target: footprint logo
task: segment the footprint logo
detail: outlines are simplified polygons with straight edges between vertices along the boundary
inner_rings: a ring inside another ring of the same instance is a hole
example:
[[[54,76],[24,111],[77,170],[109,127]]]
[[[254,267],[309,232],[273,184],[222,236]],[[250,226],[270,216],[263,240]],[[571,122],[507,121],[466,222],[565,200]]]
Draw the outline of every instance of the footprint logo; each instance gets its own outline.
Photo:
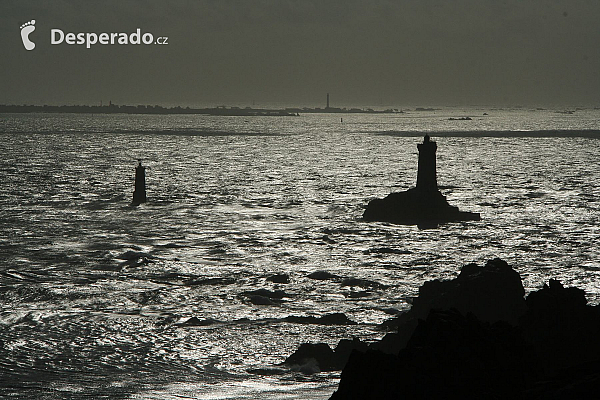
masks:
[[[35,47],[35,43],[32,42],[29,38],[30,33],[32,33],[35,29],[35,20],[30,20],[32,21],[27,22],[20,27],[23,44],[26,50],[33,50]]]

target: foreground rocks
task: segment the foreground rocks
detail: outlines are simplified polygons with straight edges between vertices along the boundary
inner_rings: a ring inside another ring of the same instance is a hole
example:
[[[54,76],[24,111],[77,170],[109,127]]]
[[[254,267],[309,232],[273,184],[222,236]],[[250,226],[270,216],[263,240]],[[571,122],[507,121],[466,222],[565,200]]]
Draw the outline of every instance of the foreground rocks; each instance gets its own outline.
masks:
[[[383,340],[372,345],[372,349],[377,349],[394,355],[407,344],[419,321],[426,319],[430,311],[434,309],[449,309],[454,308],[463,314],[472,313],[478,318],[486,322],[506,321],[515,325],[526,309],[525,292],[519,274],[504,261],[500,259],[495,259],[487,262],[484,267],[473,264],[469,264],[463,267],[458,277],[448,281],[440,281],[436,280],[425,282],[419,289],[419,295],[414,300],[410,310],[383,324],[385,328],[397,331],[387,335]]]
[[[342,339],[334,350],[324,343],[314,344],[307,343],[303,344],[290,356],[285,360],[284,364],[301,372],[310,374],[318,372],[339,370],[343,368],[346,364],[353,350],[363,352],[367,350],[367,345],[359,340],[355,338],[351,340]]]
[[[489,261],[484,268],[473,264],[465,266],[457,278],[446,282],[432,281],[422,286],[411,310],[387,324],[387,328],[397,330],[378,342],[370,345],[366,351],[354,350],[343,370],[339,387],[330,399],[542,399],[597,398],[600,387],[600,307],[587,305],[583,290],[575,288],[566,288],[556,280],[552,280],[540,290],[529,294],[526,299],[519,275],[501,259]]]
[[[444,311],[432,311],[426,320],[421,322],[413,334],[407,346],[395,355],[373,350],[365,352],[353,352],[343,371],[339,388],[331,399],[414,399],[485,398],[516,399],[524,391],[526,382],[535,378],[534,372],[529,371],[526,360],[533,353],[520,339],[517,329],[505,324],[490,325],[482,322],[471,314],[464,316],[456,309]]]

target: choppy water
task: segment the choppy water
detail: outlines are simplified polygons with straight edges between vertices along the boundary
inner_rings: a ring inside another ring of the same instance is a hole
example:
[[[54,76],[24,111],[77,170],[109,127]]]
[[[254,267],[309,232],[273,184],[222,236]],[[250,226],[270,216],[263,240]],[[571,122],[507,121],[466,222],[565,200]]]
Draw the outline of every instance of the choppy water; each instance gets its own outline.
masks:
[[[299,117],[245,117],[101,115],[0,115],[0,397],[38,398],[89,397],[233,399],[237,398],[326,399],[335,389],[339,373],[303,374],[291,371],[269,377],[247,373],[248,369],[278,365],[303,342],[329,342],[355,336],[371,341],[382,336],[375,325],[390,317],[391,309],[404,310],[424,280],[454,277],[463,264],[502,256],[522,274],[527,290],[539,288],[550,276],[585,289],[591,303],[600,302],[599,268],[600,168],[600,110],[580,110],[568,115],[548,110],[446,110],[392,115],[342,115],[303,115]],[[438,181],[451,204],[482,214],[482,221],[450,224],[429,230],[360,221],[367,200],[414,186],[416,178],[417,144],[425,131],[438,142]],[[339,311],[360,324],[353,326],[298,325],[281,320],[290,315],[320,315]],[[130,206],[136,158],[147,164],[148,203],[138,207]],[[260,288],[286,291],[282,304],[254,306],[241,293]],[[318,281],[306,276],[317,270],[374,281],[371,286],[344,286],[338,281]],[[191,317],[216,320],[209,326],[185,327],[179,323]],[[290,274],[290,284],[273,284],[265,279],[276,272]],[[473,121],[447,121],[468,114]]]

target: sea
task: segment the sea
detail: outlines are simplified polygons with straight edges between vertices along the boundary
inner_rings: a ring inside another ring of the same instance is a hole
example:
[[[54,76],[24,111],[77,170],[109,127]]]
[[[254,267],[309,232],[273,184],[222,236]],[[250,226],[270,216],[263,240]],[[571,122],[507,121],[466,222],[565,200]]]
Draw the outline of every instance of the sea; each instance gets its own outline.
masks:
[[[302,114],[298,116],[245,116],[86,114],[0,114],[0,397],[31,399],[87,398],[138,399],[327,399],[336,389],[341,374],[281,365],[303,343],[326,343],[333,347],[341,340],[355,337],[370,343],[385,335],[378,325],[408,308],[424,281],[455,278],[463,265],[502,257],[520,273],[526,292],[539,289],[551,278],[584,289],[590,304],[600,303],[600,109],[561,109],[473,107],[411,110],[394,114]],[[361,220],[367,202],[416,185],[418,146],[426,133],[437,143],[437,176],[440,189],[452,206],[481,214],[481,221],[450,223],[430,229]],[[285,318],[292,316],[321,316],[342,312],[354,325],[298,324]],[[139,159],[146,167],[147,203],[132,206],[135,170]],[[255,304],[248,292],[260,289],[278,291],[283,297],[268,304]],[[289,283],[274,283],[269,277],[287,273]],[[330,279],[312,279],[309,274],[328,271]]]

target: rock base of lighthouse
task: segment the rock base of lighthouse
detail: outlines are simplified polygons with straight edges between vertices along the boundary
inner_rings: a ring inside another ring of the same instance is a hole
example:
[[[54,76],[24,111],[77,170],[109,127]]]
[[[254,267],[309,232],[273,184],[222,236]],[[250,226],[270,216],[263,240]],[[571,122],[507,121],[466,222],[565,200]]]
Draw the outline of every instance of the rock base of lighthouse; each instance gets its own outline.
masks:
[[[424,190],[418,187],[402,192],[398,192],[392,193],[382,199],[374,199],[369,202],[362,218],[367,221],[378,221],[410,225],[417,225],[421,228],[433,228],[443,223],[462,221],[476,221],[481,219],[480,214],[478,213],[460,211],[457,207],[450,205],[440,191],[436,189],[430,189]]]

